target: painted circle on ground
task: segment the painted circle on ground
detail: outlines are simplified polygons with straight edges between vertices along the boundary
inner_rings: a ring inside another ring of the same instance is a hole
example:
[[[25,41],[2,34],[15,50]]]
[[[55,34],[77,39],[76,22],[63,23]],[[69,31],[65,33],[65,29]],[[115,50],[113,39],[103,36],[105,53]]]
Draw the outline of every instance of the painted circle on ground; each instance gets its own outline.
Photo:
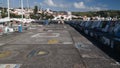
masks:
[[[4,68],[10,68],[10,65],[6,65],[6,67]]]
[[[22,64],[0,64],[0,68],[20,68]]]

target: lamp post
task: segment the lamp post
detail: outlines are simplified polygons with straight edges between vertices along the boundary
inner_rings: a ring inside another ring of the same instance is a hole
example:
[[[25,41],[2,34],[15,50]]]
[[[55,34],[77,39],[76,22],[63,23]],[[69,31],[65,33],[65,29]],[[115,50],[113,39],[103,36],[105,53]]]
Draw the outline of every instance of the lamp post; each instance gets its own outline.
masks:
[[[18,32],[22,32],[22,28],[23,18],[23,0],[21,0],[21,8],[22,12],[21,10],[22,14],[22,20],[20,24],[19,22],[18,28]]]
[[[8,12],[8,19],[10,19],[10,11],[9,10],[10,9],[9,5],[10,7],[9,2],[11,1],[7,0],[8,9],[7,8]]]
[[[0,18],[2,18],[1,13],[2,11],[0,9]]]
[[[21,0],[21,4],[22,14],[22,21],[23,19],[23,0]]]
[[[39,12],[41,9],[41,3],[39,3]]]

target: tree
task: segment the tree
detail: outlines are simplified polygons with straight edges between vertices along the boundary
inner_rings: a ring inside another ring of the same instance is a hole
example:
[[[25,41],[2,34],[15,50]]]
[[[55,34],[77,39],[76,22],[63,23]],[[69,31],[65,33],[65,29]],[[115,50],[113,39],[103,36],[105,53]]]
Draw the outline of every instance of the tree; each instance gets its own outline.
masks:
[[[34,9],[34,14],[37,14],[38,10],[38,6],[35,6]]]
[[[38,19],[37,20],[41,17],[40,16],[39,14],[35,15],[36,14],[30,14],[30,18],[34,19]]]
[[[2,18],[8,17],[7,16],[7,14],[5,13],[3,13],[1,14]]]
[[[10,17],[13,18],[21,18],[21,15],[16,15],[12,13],[10,13]]]

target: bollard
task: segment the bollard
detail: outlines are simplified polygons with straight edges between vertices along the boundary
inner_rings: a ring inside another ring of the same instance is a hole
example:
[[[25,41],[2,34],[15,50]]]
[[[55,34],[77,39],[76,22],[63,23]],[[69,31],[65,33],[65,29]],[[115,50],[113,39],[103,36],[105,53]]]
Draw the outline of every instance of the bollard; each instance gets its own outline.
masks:
[[[45,20],[45,25],[48,25],[49,24],[48,20]]]
[[[18,26],[18,32],[22,32],[22,25],[20,23]]]

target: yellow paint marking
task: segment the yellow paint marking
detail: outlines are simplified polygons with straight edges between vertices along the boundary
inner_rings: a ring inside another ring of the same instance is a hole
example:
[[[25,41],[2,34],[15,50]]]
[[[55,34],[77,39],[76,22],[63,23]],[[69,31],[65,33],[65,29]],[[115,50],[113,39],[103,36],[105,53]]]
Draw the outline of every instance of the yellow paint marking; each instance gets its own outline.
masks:
[[[44,51],[41,51],[37,54],[39,55],[43,55],[48,53]]]
[[[0,52],[0,58],[8,57],[11,53],[10,51],[2,51],[4,52]]]
[[[52,39],[48,41],[48,44],[57,44],[59,41],[56,39]]]

